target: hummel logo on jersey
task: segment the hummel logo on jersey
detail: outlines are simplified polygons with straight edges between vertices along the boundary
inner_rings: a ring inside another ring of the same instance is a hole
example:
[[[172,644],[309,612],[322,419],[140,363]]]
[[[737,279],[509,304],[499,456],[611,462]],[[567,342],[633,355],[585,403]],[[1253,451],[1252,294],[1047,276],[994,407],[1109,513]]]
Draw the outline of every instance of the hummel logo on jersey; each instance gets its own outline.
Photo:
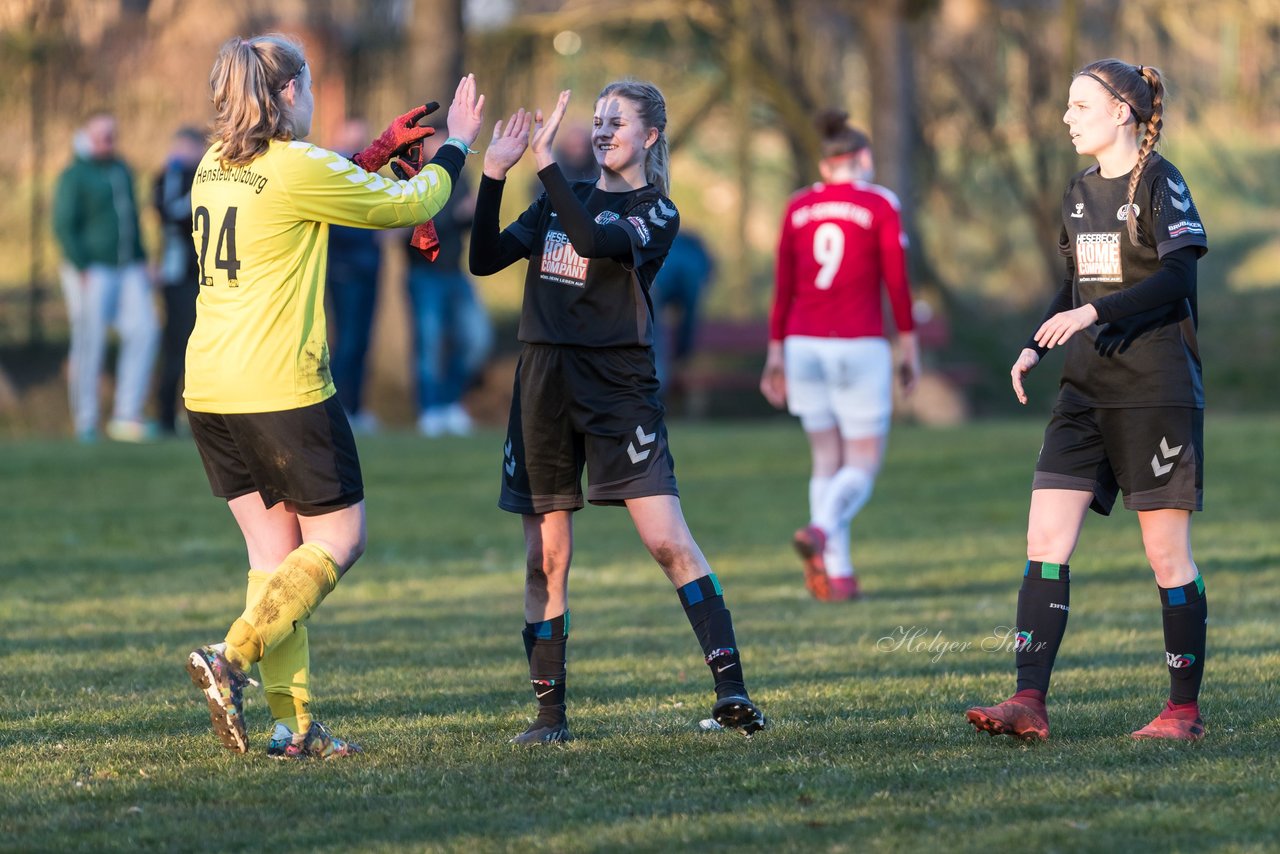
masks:
[[[1176,459],[1184,446],[1180,445],[1170,448],[1167,442],[1167,437],[1161,437],[1158,454],[1152,455],[1151,466],[1155,477],[1162,477],[1170,472],[1174,467]],[[1167,462],[1160,464],[1161,457]]]
[[[655,206],[651,207],[648,213],[648,218],[656,227],[665,227],[670,219],[676,215],[676,210],[668,206],[659,198]]]
[[[1075,211],[1069,215],[1073,218],[1083,218],[1085,205],[1082,201],[1075,204]]]
[[[514,475],[516,464],[512,450],[512,444],[509,437],[504,447],[504,470],[509,477]]]
[[[1185,183],[1180,181],[1175,183],[1171,178],[1166,178],[1166,182],[1173,194],[1170,198],[1170,203],[1181,212],[1185,213],[1188,209],[1190,205],[1190,200]]]
[[[638,450],[635,442],[629,442],[627,448],[628,454],[633,464],[637,464],[647,459],[650,455],[650,449],[646,449],[642,451]],[[636,431],[637,441],[642,448],[653,443],[656,439],[656,433],[645,434],[641,426],[637,426]]]

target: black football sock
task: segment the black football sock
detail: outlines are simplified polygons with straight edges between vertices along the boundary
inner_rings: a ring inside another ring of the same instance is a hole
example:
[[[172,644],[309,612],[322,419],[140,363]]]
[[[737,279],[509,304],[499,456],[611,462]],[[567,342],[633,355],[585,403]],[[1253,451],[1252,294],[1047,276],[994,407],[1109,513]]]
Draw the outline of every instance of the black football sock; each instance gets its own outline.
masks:
[[[725,606],[721,586],[713,573],[688,583],[677,590],[686,614],[702,648],[705,660],[712,672],[717,698],[747,695],[730,612]]]
[[[1015,657],[1017,672],[1017,691],[1035,690],[1047,695],[1054,662],[1063,638],[1068,620],[1070,580],[1068,565],[1028,560],[1024,572],[1024,580],[1018,595],[1015,647]]]
[[[1207,601],[1202,577],[1198,575],[1192,583],[1172,588],[1159,588],[1162,603],[1163,629],[1170,680],[1170,702],[1179,705],[1197,702],[1202,679],[1206,653],[1207,615]]]
[[[566,649],[570,618],[567,610],[563,615],[535,623],[527,623],[522,633],[529,663],[530,679],[538,706],[537,723],[550,726],[564,723],[566,708]]]

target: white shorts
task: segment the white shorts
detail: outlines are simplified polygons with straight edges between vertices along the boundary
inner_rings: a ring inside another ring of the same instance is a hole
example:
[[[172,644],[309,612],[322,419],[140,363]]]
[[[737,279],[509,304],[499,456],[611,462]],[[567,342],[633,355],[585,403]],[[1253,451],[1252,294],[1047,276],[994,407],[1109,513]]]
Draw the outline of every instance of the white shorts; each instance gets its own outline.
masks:
[[[885,338],[869,337],[852,339],[788,336],[784,342],[788,411],[800,418],[806,432],[825,431],[837,426],[844,440],[887,435],[892,412],[892,354],[889,342]]]

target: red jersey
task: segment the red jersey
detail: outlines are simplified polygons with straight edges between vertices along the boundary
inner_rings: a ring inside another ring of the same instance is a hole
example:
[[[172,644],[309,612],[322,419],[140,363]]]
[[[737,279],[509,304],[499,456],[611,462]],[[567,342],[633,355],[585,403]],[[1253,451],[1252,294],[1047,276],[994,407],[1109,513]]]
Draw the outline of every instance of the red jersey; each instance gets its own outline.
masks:
[[[897,328],[901,333],[914,330],[905,257],[906,238],[901,227],[897,197],[890,191],[875,184],[859,183],[817,184],[792,196],[782,223],[775,272],[775,297],[770,319],[770,339],[780,340],[789,335],[841,338],[883,336],[882,281],[887,291]]]

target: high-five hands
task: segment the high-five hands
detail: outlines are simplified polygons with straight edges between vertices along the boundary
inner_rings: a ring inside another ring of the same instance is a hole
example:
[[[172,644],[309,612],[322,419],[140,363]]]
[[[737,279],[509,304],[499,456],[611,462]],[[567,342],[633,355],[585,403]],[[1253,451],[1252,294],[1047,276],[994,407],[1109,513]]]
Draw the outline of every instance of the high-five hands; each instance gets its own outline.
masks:
[[[544,122],[541,109],[535,115],[533,129],[528,143],[534,156],[536,168],[540,171],[555,161],[553,150],[554,139],[565,114],[572,90],[563,90],[559,96],[556,106],[549,117]]]
[[[520,159],[528,146],[530,128],[534,115],[520,108],[509,119],[506,124],[500,119],[495,124],[493,135],[484,157],[483,171],[486,176],[498,180],[505,180],[507,173]]]
[[[482,125],[485,96],[481,94],[477,95],[477,89],[474,74],[467,74],[460,81],[455,91],[454,99],[450,105],[446,118],[449,137],[461,140],[470,146],[478,136]]]

